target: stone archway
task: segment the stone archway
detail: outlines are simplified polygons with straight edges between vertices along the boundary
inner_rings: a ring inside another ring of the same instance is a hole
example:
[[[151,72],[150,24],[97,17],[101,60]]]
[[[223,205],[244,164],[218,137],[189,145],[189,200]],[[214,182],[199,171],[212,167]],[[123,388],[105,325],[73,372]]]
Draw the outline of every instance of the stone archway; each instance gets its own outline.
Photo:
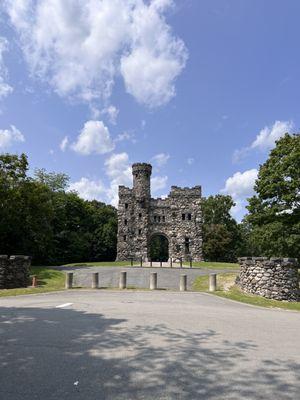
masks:
[[[160,261],[167,262],[169,258],[169,240],[167,236],[164,234],[159,232],[151,235],[148,246],[149,259],[153,261]]]

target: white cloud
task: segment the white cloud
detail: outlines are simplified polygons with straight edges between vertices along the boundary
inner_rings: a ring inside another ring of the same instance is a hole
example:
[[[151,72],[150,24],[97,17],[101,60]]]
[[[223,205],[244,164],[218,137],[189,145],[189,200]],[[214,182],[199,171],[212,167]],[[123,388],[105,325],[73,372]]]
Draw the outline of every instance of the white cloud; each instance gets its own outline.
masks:
[[[232,215],[239,219],[242,217],[242,213],[245,211],[246,199],[254,194],[254,185],[257,178],[258,173],[258,169],[253,169],[242,172],[236,172],[230,177],[226,180],[225,187],[221,191],[221,193],[231,195],[236,204],[237,205],[231,209]]]
[[[106,115],[107,116],[110,123],[114,125],[116,124],[118,113],[119,115],[119,111],[114,105],[110,105],[110,106],[104,108],[101,112],[102,115]]]
[[[78,137],[76,142],[71,145],[71,148],[76,152],[84,155],[95,154],[104,154],[109,152],[113,150],[115,146],[110,136],[108,128],[104,125],[102,121],[98,121],[90,120],[85,123],[83,128]]]
[[[161,167],[165,165],[169,159],[170,157],[170,155],[165,153],[160,153],[152,157],[153,162],[158,166],[156,167]]]
[[[8,43],[6,39],[2,37],[0,37],[0,100],[2,99],[11,93],[13,89],[12,88],[6,81],[7,79],[7,70],[4,64],[3,55],[7,49]]]
[[[110,185],[107,190],[107,194],[108,200],[112,205],[117,206],[118,204],[118,185],[132,186],[132,173],[131,166],[129,162],[129,158],[127,153],[123,152],[124,153],[120,153],[112,154],[105,162],[105,168],[107,176],[110,178]]]
[[[195,161],[194,158],[188,158],[187,161],[188,165],[192,165],[194,162]]]
[[[259,133],[254,141],[251,145],[251,149],[258,148],[262,150],[266,150],[270,149],[275,145],[275,141],[282,137],[285,133],[290,132],[294,129],[294,125],[292,121],[276,121],[272,126],[267,126],[262,129]]]
[[[258,149],[263,151],[268,150],[274,147],[276,141],[282,137],[286,133],[290,133],[294,128],[294,123],[291,121],[277,121],[271,126],[265,126],[257,135],[255,139],[250,146],[235,150],[233,156],[233,162],[237,162],[248,155],[252,151],[250,150]]]
[[[90,180],[89,178],[83,177],[78,181],[70,184],[69,189],[71,191],[76,191],[79,195],[81,197],[86,200],[93,200],[95,199],[101,201],[105,201],[106,191],[106,190],[104,186],[100,180]]]
[[[151,188],[154,193],[165,188],[167,183],[168,177],[166,176],[156,176],[152,178],[151,179]]]
[[[68,145],[69,141],[68,137],[66,135],[61,142],[60,145],[61,152],[62,151],[64,152],[66,149]]]
[[[136,139],[134,138],[134,134],[130,133],[125,131],[125,132],[122,133],[117,135],[117,139],[116,137],[115,142],[119,142],[128,140],[129,142],[129,139],[132,143],[136,143]]]
[[[26,140],[25,139],[22,133],[13,125],[11,125],[10,129],[3,129],[5,130],[0,129],[0,149],[4,149],[9,147],[15,143],[19,142],[23,142]]]
[[[165,19],[165,13],[173,4],[173,0],[78,0],[74,1],[58,0],[6,0],[4,6],[17,33],[24,55],[32,74],[47,82],[59,95],[76,97],[90,103],[99,98],[106,100],[110,97],[116,77],[123,76],[127,92],[133,95],[137,101],[151,107],[159,106],[169,101],[175,94],[174,82],[186,64],[187,51],[182,40],[175,37]]]

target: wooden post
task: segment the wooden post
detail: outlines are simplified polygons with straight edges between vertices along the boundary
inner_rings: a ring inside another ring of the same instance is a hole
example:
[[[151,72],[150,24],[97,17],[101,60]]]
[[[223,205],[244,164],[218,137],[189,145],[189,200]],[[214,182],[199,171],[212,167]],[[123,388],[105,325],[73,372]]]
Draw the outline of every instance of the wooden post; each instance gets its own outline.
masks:
[[[33,275],[32,278],[32,286],[33,288],[37,287],[37,279],[36,275]]]
[[[180,268],[182,268],[182,257],[180,257]]]
[[[172,257],[170,257],[170,268],[172,268]]]
[[[140,267],[143,267],[143,258],[141,255],[140,260]]]
[[[162,267],[162,260],[160,260],[160,267]]]
[[[190,257],[190,268],[192,268],[192,257]]]

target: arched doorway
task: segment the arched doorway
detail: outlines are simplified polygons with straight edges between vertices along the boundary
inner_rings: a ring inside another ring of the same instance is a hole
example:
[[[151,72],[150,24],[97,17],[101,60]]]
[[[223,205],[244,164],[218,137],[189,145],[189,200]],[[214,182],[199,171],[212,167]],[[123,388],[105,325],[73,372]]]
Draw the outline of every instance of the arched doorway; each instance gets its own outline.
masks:
[[[149,245],[150,260],[155,261],[162,261],[167,262],[169,258],[169,243],[168,239],[165,235],[158,233],[151,236],[151,237]]]

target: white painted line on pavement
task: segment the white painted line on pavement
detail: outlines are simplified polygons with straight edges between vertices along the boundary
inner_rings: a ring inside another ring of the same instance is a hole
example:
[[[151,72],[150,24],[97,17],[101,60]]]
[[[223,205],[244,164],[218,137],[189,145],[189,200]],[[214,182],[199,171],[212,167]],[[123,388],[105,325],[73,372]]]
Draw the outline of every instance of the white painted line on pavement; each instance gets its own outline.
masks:
[[[67,307],[73,304],[74,303],[66,303],[59,305],[54,308],[62,308]]]

